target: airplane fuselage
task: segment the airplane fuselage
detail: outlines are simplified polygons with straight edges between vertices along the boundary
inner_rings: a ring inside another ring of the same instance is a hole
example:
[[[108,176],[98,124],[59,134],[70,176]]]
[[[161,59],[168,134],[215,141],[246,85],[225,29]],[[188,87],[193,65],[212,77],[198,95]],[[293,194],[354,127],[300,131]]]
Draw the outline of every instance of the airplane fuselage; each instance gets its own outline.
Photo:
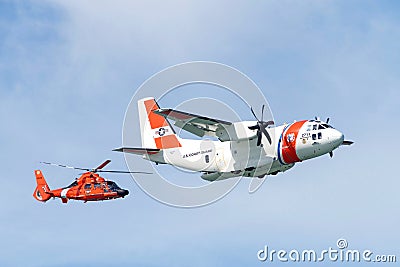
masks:
[[[255,121],[246,121],[235,123],[236,129],[243,128],[240,132],[244,133],[244,137],[234,141],[196,140],[178,138],[181,146],[162,150],[162,153],[144,155],[143,157],[154,162],[169,164],[179,167],[195,171],[203,172],[202,178],[208,180],[213,180],[233,177],[237,176],[260,177],[285,171],[293,167],[295,163],[320,156],[331,152],[342,144],[344,140],[343,134],[326,123],[316,120],[304,120],[266,129],[270,134],[272,141],[271,145],[264,137],[259,147],[256,143],[256,131],[247,129],[249,125],[254,125]]]

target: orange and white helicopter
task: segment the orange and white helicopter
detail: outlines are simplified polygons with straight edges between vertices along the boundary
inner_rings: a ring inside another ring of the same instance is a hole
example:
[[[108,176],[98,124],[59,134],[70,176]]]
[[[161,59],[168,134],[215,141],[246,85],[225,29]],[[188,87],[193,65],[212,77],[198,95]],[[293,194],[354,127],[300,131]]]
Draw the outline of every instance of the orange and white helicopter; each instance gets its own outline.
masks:
[[[257,121],[250,121],[230,122],[171,109],[160,109],[153,97],[138,100],[138,109],[140,124],[142,148],[124,147],[113,150],[120,152],[142,155],[143,158],[156,163],[173,165],[202,173],[201,177],[206,180],[211,181],[240,176],[262,178],[266,175],[274,175],[292,168],[296,163],[326,154],[333,156],[333,150],[343,145],[351,145],[353,141],[345,141],[342,133],[329,125],[329,118],[325,123],[319,119],[295,121],[295,122],[274,127],[274,121],[263,121],[263,114],[259,120],[251,107],[251,111]],[[215,137],[220,140],[197,140],[180,138],[175,132],[167,119],[174,121],[174,125],[199,137],[208,136]],[[265,109],[262,105],[262,114]]]
[[[123,198],[130,193],[125,189],[121,189],[115,182],[102,178],[97,174],[98,172],[117,173],[146,173],[144,172],[134,172],[124,171],[102,170],[105,166],[111,162],[111,160],[107,160],[96,168],[92,169],[82,168],[44,162],[41,163],[79,170],[88,171],[84,173],[71,184],[69,186],[52,190],[51,191],[41,171],[36,169],[35,172],[37,186],[32,196],[38,201],[45,202],[51,198],[61,198],[63,203],[67,203],[69,199],[80,200],[85,202],[90,201],[98,201],[109,200],[119,198]]]

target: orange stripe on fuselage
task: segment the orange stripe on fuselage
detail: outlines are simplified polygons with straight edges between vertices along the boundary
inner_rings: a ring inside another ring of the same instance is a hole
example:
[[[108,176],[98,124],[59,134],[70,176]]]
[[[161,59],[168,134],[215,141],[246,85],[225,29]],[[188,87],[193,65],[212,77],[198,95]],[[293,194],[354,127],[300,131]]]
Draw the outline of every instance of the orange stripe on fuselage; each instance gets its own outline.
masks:
[[[301,121],[293,123],[285,132],[282,137],[282,157],[283,161],[287,164],[293,163],[301,161],[298,157],[296,151],[296,142],[300,128],[302,127],[307,120],[303,120],[305,121]]]
[[[181,145],[175,135],[167,135],[169,136],[157,137],[159,138],[154,138],[154,140],[158,149],[165,149],[177,147],[181,147]]]

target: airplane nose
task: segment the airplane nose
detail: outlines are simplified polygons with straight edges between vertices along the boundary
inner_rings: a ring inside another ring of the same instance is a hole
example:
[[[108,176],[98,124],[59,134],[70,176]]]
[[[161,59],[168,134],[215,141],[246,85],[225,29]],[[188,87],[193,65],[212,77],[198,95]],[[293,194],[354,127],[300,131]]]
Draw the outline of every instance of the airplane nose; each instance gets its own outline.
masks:
[[[335,129],[333,129],[333,131],[331,133],[331,141],[334,148],[336,148],[340,146],[343,143],[344,139],[344,134],[339,131]]]
[[[125,196],[129,194],[129,191],[124,189],[121,189],[117,191],[118,196],[124,197]]]

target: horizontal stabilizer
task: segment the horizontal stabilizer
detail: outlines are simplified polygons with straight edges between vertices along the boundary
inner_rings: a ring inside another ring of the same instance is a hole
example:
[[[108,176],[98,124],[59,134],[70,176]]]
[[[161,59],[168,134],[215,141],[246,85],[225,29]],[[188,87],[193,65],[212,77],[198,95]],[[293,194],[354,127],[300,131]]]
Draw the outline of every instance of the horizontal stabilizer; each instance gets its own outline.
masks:
[[[127,153],[142,155],[147,154],[153,155],[151,154],[156,154],[161,151],[159,150],[161,149],[149,148],[136,148],[126,147],[123,147],[115,149],[112,151]]]

